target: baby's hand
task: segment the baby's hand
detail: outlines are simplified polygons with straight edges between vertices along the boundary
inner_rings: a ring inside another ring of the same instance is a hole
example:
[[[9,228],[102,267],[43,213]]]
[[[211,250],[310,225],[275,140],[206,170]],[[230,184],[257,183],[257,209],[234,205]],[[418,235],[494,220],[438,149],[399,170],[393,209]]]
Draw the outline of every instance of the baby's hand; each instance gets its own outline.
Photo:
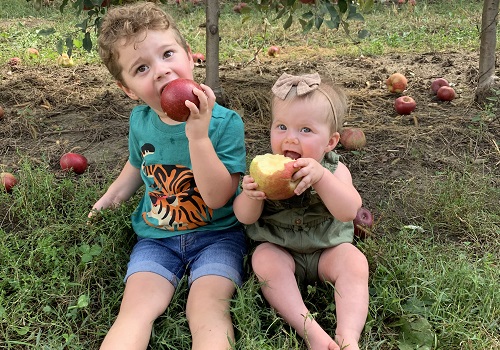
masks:
[[[301,194],[310,187],[320,181],[323,176],[325,169],[323,166],[314,159],[310,158],[300,158],[295,161],[294,167],[301,168],[294,174],[293,179],[301,179],[294,192],[297,196]]]
[[[252,177],[248,175],[245,175],[243,179],[242,184],[243,193],[248,197],[251,199],[262,200],[264,200],[266,197],[265,193],[257,190],[258,186],[258,185]]]

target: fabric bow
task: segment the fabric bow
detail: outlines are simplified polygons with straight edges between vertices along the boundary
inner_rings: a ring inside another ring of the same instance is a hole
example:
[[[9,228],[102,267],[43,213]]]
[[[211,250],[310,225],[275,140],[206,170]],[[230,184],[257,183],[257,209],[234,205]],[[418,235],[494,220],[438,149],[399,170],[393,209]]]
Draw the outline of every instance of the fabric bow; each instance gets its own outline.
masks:
[[[284,72],[278,79],[273,86],[272,89],[273,94],[279,98],[284,100],[290,91],[292,87],[296,86],[297,94],[298,96],[306,94],[318,88],[319,84],[321,83],[321,79],[319,73],[306,74],[298,76],[291,75]]]

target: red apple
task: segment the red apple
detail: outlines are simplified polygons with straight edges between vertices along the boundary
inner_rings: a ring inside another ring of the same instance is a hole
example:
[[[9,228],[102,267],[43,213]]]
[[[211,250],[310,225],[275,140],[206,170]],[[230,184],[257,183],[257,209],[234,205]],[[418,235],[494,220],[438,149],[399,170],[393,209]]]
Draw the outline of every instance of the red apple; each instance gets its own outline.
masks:
[[[272,57],[274,57],[278,56],[280,52],[280,48],[277,46],[270,46],[268,49],[268,55]]]
[[[412,97],[408,96],[401,96],[396,99],[394,105],[396,112],[400,115],[408,115],[415,110],[416,106],[416,102],[415,101]]]
[[[0,181],[2,184],[6,192],[10,193],[12,189],[17,183],[18,182],[16,178],[12,173],[7,172],[4,172],[0,173]]]
[[[400,93],[407,89],[407,80],[405,76],[403,74],[399,73],[395,73],[391,75],[390,75],[388,79],[386,81],[386,85],[388,89],[391,93]]]
[[[294,191],[300,180],[292,180],[292,176],[299,169],[293,167],[294,159],[277,154],[269,154],[260,155],[256,156],[252,161],[249,168],[249,173],[258,185],[258,190],[264,192],[269,200],[282,200],[287,199],[295,195]]]
[[[358,128],[346,128],[341,131],[340,141],[341,145],[347,150],[357,150],[363,148],[366,144],[366,138],[364,133],[362,129]]]
[[[454,99],[456,94],[455,95],[455,91],[452,87],[448,86],[441,86],[437,92],[437,98],[442,101],[450,101]]]
[[[87,159],[83,155],[76,153],[69,152],[63,155],[60,159],[60,165],[62,169],[66,171],[73,170],[76,174],[80,174],[84,173],[88,166]]]
[[[194,62],[200,64],[204,62],[205,62],[205,58],[204,54],[197,52],[198,53],[193,53],[192,56]]]
[[[247,3],[243,2],[241,2],[239,3],[233,7],[233,11],[239,14],[240,12],[241,14],[242,10],[248,6]]]
[[[443,78],[436,78],[431,84],[431,90],[432,90],[435,95],[441,86],[449,86],[449,84],[447,80]]]
[[[8,62],[9,65],[13,67],[19,65],[21,63],[21,59],[18,57],[12,57]]]
[[[170,118],[177,121],[182,122],[186,121],[190,114],[189,108],[185,105],[185,101],[188,100],[194,103],[199,107],[199,98],[193,93],[193,89],[196,88],[202,90],[201,86],[194,81],[189,79],[179,78],[168,83],[161,93],[161,108],[167,115]]]
[[[358,211],[354,220],[353,219],[354,229],[354,235],[359,238],[363,239],[370,234],[370,229],[373,225],[373,216],[371,212],[365,207],[361,207]]]

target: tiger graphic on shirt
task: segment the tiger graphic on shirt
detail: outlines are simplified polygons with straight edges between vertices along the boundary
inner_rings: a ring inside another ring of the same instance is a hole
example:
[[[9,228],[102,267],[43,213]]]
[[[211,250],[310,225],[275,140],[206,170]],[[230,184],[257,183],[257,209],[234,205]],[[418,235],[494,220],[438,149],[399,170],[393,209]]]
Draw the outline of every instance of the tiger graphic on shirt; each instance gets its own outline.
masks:
[[[181,165],[172,165],[156,164],[146,165],[143,160],[142,171],[146,177],[153,179],[153,184],[149,185],[149,189],[148,196],[151,202],[151,211],[142,213],[143,220],[150,226],[171,231],[180,231],[197,228],[206,225],[211,219],[214,211],[206,205],[199,192],[191,169]],[[154,146],[150,144],[146,144],[141,147],[143,159],[148,156],[150,154],[154,153]]]

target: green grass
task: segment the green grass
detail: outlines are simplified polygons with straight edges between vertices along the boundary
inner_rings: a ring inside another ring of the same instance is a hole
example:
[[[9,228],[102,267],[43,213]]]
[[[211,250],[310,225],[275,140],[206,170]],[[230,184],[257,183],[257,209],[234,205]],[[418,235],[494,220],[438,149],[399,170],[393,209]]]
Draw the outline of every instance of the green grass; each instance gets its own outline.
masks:
[[[466,167],[462,172],[446,171],[422,179],[392,184],[391,197],[377,209],[385,215],[375,228],[376,238],[358,244],[370,261],[370,310],[362,340],[362,349],[434,349],[436,344],[441,349],[500,349],[499,325],[500,321],[500,224],[498,180],[476,168]],[[80,176],[54,174],[47,162],[32,164],[27,156],[18,174],[20,182],[11,195],[0,191],[0,349],[96,349],[116,317],[123,290],[122,280],[134,238],[128,217],[138,200],[138,196],[116,210],[103,212],[101,219],[88,226],[86,217],[89,209],[113,178],[101,179],[88,172]],[[338,55],[375,55],[399,52],[477,50],[482,1],[419,2],[415,12],[397,11],[392,7],[378,5],[370,14],[365,14],[366,22],[353,24],[357,28],[368,28],[373,35],[355,46],[342,34],[323,29],[304,34],[296,24],[289,32],[282,31],[281,22],[272,22],[266,32],[259,15],[241,25],[240,17],[231,11],[232,3],[227,2],[222,6],[221,27],[221,59],[226,62],[245,62],[251,59],[255,51],[272,43],[288,47],[333,48]],[[69,12],[61,14],[53,7],[36,11],[25,0],[3,0],[0,9],[0,63],[13,56],[23,57],[28,64],[54,65],[56,42],[74,30],[75,20]],[[234,296],[232,311],[237,337],[235,348],[244,350],[279,349],[303,349],[303,342],[268,306],[259,292],[258,283],[251,277]],[[186,281],[182,284],[166,313],[156,321],[150,349],[190,349],[190,335],[185,317]],[[320,322],[332,333],[335,322],[332,287],[326,286],[309,286],[303,290],[307,305]],[[172,6],[173,12],[194,51],[204,51],[203,7],[188,14]],[[79,62],[97,63],[98,57],[76,48],[75,57]],[[41,52],[40,58],[30,59],[23,55],[27,47],[37,47]],[[39,36],[36,31],[51,26],[57,29],[53,36]]]

